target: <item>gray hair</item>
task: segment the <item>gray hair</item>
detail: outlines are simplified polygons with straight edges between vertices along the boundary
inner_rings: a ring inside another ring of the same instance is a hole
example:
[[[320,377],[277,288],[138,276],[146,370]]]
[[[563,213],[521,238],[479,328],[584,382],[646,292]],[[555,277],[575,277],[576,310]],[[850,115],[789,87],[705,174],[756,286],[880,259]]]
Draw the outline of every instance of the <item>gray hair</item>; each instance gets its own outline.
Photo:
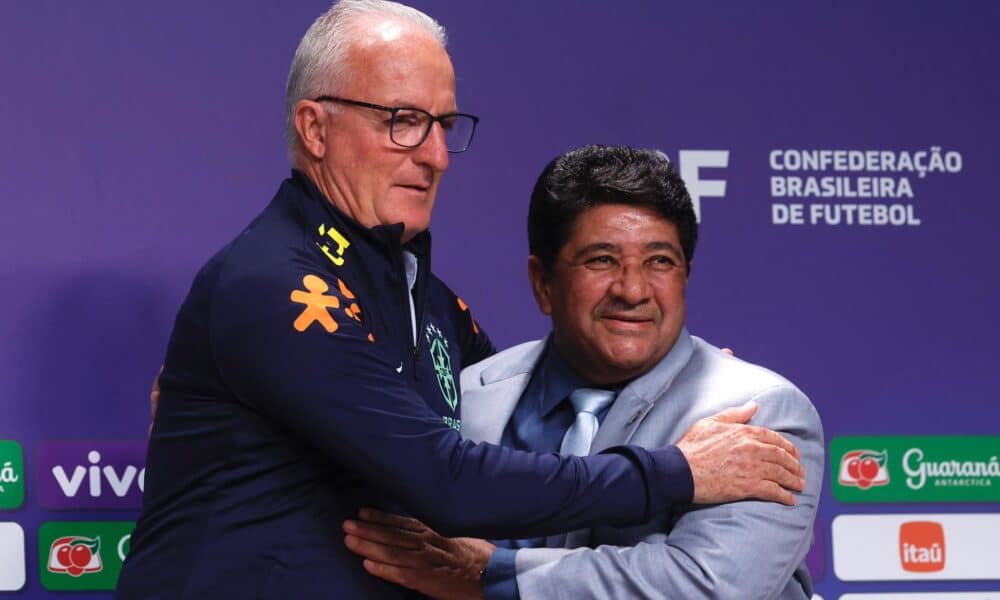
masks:
[[[428,33],[444,47],[447,41],[444,29],[437,21],[417,9],[387,0],[341,0],[314,21],[301,40],[292,61],[286,87],[286,112],[285,135],[290,157],[295,155],[297,136],[294,120],[295,107],[299,100],[327,94],[335,94],[350,74],[344,72],[344,60],[350,47],[356,40],[351,31],[362,18],[369,16],[393,17],[417,25]]]

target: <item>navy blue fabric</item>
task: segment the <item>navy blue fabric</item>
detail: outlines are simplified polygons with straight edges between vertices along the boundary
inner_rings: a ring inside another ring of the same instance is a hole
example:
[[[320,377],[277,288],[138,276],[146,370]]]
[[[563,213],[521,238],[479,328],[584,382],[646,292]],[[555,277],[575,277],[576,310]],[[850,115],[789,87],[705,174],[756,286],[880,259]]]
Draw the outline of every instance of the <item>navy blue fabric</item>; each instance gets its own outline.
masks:
[[[430,273],[430,234],[421,234],[405,247],[420,259],[416,296],[418,344],[413,346],[400,239],[403,225],[365,229],[338,212],[303,174],[294,172],[259,217],[200,270],[176,319],[165,360],[158,413],[149,443],[143,507],[119,583],[119,598],[404,597],[406,592],[369,576],[343,544],[342,522],[367,505],[415,514],[443,533],[495,537],[547,534],[600,523],[637,524],[674,503],[691,500],[679,478],[690,477],[682,456],[626,446],[587,459],[533,454],[459,439],[459,406],[452,393],[461,368],[495,351],[453,292]],[[317,292],[326,306],[312,312],[303,297]]]

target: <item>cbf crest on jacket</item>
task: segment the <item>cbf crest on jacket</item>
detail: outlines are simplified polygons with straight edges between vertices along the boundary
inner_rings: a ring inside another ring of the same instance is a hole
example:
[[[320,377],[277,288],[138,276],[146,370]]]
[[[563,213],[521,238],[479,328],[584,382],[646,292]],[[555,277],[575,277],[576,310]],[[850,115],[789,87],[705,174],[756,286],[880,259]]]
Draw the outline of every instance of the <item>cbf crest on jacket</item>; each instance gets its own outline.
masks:
[[[233,241],[201,268],[177,317],[160,379],[161,399],[149,446],[143,508],[119,583],[121,598],[228,598],[395,597],[406,592],[369,576],[343,544],[342,522],[367,505],[415,514],[443,532],[496,537],[554,532],[602,522],[637,522],[675,501],[663,482],[687,468],[683,460],[627,447],[587,460],[524,453],[459,439],[459,370],[495,351],[467,306],[430,271],[430,234],[422,233],[404,247],[418,258],[413,295],[417,334],[414,342],[400,225],[364,228],[335,209],[303,173],[292,172],[268,207]]]

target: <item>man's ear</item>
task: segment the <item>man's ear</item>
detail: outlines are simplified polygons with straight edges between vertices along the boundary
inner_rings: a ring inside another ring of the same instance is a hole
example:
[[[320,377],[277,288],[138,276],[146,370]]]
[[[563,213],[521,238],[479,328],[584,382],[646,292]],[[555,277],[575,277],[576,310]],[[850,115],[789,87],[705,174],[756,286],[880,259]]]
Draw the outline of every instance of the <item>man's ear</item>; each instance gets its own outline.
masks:
[[[331,116],[320,103],[307,100],[300,100],[296,105],[294,115],[294,122],[300,143],[306,155],[315,160],[319,160],[325,157],[326,149],[326,120]]]
[[[540,311],[546,315],[551,315],[551,307],[549,277],[548,273],[540,258],[531,254],[528,259],[528,270],[529,278],[534,296]]]

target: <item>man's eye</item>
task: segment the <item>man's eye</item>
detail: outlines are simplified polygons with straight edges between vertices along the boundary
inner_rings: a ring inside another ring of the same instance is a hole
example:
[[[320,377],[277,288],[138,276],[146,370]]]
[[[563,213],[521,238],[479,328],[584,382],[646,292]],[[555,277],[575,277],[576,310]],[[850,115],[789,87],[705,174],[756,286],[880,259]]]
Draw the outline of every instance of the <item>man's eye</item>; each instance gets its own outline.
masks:
[[[664,255],[656,255],[648,259],[647,263],[652,267],[659,270],[667,270],[672,269],[678,266],[677,261],[672,257]]]
[[[411,112],[398,112],[394,118],[394,125],[398,128],[408,128],[419,127],[421,124],[423,119],[419,113]]]
[[[591,257],[584,262],[588,268],[601,270],[613,268],[617,266],[617,262],[615,258],[609,255],[603,255],[599,256]]]

